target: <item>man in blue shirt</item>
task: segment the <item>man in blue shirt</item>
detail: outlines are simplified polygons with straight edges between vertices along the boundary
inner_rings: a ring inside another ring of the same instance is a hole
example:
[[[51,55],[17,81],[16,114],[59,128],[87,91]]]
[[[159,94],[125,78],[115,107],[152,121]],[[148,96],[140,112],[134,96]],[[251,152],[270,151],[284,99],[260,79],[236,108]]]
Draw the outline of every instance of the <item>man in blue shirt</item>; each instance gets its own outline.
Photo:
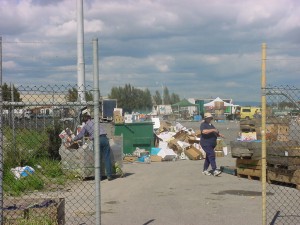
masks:
[[[104,160],[107,178],[109,181],[112,180],[112,174],[111,169],[112,167],[111,162],[110,151],[111,151],[108,138],[107,137],[107,133],[100,123],[99,122],[100,148],[101,158],[104,157]],[[83,122],[85,122],[85,124],[78,134],[78,135],[73,138],[72,141],[76,141],[81,139],[86,135],[88,135],[90,140],[93,141],[94,137],[94,121],[91,117],[89,113],[85,113],[83,116]]]
[[[221,172],[220,170],[217,170],[215,152],[214,148],[215,149],[217,142],[217,137],[224,137],[214,126],[211,122],[213,118],[212,114],[208,113],[204,113],[204,121],[201,123],[200,128],[201,133],[200,140],[200,144],[203,150],[205,151],[206,155],[203,171],[202,173],[205,175],[212,175],[217,176],[222,173]],[[212,172],[208,172],[208,168],[211,164]]]

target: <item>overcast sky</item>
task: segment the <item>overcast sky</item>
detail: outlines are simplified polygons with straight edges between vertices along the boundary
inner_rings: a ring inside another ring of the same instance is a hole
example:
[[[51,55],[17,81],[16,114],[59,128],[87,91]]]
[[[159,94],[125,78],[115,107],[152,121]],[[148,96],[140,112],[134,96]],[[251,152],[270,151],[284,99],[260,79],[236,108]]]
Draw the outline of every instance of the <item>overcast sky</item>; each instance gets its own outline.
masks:
[[[147,88],[153,93],[157,90],[161,91],[164,84],[170,91],[179,94],[181,98],[231,98],[235,101],[260,101],[261,63],[261,46],[264,41],[267,45],[267,83],[271,85],[289,85],[299,88],[300,58],[300,1],[295,0],[150,0],[84,0],[85,62],[87,85],[92,81],[92,38],[99,38],[99,67],[101,95],[107,95],[113,87],[123,86],[129,83],[137,88]],[[0,33],[2,40],[3,82],[19,85],[64,85],[68,84],[77,85],[77,31],[76,0],[0,0]]]

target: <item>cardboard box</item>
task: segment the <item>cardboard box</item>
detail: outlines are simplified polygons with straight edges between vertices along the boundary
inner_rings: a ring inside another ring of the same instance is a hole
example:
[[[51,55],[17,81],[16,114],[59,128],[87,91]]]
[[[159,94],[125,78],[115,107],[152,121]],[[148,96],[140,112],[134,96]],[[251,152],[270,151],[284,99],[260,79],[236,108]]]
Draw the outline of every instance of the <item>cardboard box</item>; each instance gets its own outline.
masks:
[[[150,158],[151,158],[151,162],[161,162],[162,161],[162,157],[160,156],[155,155],[151,155]]]
[[[187,157],[191,160],[198,160],[203,158],[203,156],[199,149],[198,149],[193,146],[189,146],[191,147],[186,148],[184,152]]]
[[[278,136],[279,135],[287,136],[289,132],[289,126],[282,125],[278,125],[278,130],[277,128],[278,132]]]
[[[123,159],[123,161],[132,162],[134,162],[138,160],[138,157],[136,156],[125,156]]]
[[[242,132],[241,136],[241,140],[244,141],[248,141],[257,140],[256,132]]]
[[[222,151],[224,146],[224,143],[222,139],[217,139],[217,144],[215,148],[215,150],[220,151]]]
[[[157,155],[162,157],[163,160],[169,161],[174,159],[178,156],[177,155],[172,149],[164,148],[166,149],[161,149],[158,153]]]
[[[195,132],[195,136],[198,137],[202,136],[201,135],[201,131],[200,130],[196,130]]]
[[[121,116],[121,112],[119,111],[114,111],[113,114],[113,116]]]
[[[164,121],[160,121],[160,125],[159,128],[160,132],[167,131],[169,131],[172,125],[170,122]]]
[[[178,141],[185,141],[187,138],[188,134],[184,131],[181,131],[177,132],[174,136],[174,138]]]
[[[159,148],[151,148],[150,154],[153,155],[157,155],[158,153],[161,149]]]
[[[124,120],[122,116],[114,116],[114,122],[115,124],[119,124],[124,123]]]
[[[277,141],[286,142],[290,141],[289,140],[289,136],[287,135],[282,135],[278,134],[277,137]]]
[[[188,136],[188,142],[189,144],[200,143],[200,138],[199,138],[195,136]]]
[[[217,157],[224,157],[224,153],[223,150],[221,151],[215,151],[216,158]]]

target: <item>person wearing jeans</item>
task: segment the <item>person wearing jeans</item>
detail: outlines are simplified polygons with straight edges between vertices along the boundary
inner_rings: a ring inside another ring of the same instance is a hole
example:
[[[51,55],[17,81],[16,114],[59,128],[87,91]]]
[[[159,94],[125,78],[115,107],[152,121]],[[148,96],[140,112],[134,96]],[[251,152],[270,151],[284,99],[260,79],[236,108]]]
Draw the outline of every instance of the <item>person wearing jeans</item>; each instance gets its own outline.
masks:
[[[111,151],[109,143],[109,141],[106,134],[101,134],[100,137],[100,148],[101,158],[104,158],[105,167],[107,176],[107,178],[109,181],[112,180],[111,163],[110,151]]]
[[[203,150],[205,151],[206,155],[203,171],[202,173],[205,175],[212,175],[217,176],[222,173],[221,172],[221,171],[217,169],[216,162],[215,149],[217,142],[217,137],[224,137],[214,126],[211,122],[213,118],[212,114],[208,113],[204,113],[204,121],[201,123],[200,128],[201,133],[200,140],[200,144]],[[211,166],[212,172],[208,171],[209,166]]]
[[[105,167],[107,178],[108,181],[112,180],[112,169],[110,152],[111,150],[109,142],[109,140],[107,137],[107,133],[101,124],[99,122],[99,129],[100,141],[99,139],[100,145],[100,158],[104,158]],[[88,112],[83,115],[83,122],[85,122],[85,124],[78,134],[69,141],[76,141],[81,139],[86,135],[88,135],[90,140],[93,141],[94,137],[94,121],[91,117],[89,113]]]

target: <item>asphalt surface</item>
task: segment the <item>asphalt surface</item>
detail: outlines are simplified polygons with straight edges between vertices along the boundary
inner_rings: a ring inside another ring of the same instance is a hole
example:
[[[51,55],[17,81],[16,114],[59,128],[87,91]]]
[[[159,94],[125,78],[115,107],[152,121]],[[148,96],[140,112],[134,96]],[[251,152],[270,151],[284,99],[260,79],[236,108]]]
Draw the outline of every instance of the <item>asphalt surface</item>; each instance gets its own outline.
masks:
[[[120,224],[125,225],[164,225],[169,224],[180,225],[184,224],[191,225],[216,225],[220,224],[224,225],[247,224],[252,225],[261,224],[262,218],[262,212],[261,183],[257,180],[250,180],[223,173],[217,177],[202,175],[202,171],[204,160],[179,160],[170,162],[153,162],[149,164],[143,163],[123,163],[123,169],[126,174],[126,178],[119,178],[112,181],[105,180],[101,182],[101,224],[108,225]],[[235,122],[215,123],[215,125],[226,137],[224,140],[226,144],[237,137],[239,130],[239,124]],[[235,159],[231,157],[229,147],[229,155],[217,158],[217,166],[235,166]],[[199,128],[199,122],[181,122],[185,127],[195,129]]]

